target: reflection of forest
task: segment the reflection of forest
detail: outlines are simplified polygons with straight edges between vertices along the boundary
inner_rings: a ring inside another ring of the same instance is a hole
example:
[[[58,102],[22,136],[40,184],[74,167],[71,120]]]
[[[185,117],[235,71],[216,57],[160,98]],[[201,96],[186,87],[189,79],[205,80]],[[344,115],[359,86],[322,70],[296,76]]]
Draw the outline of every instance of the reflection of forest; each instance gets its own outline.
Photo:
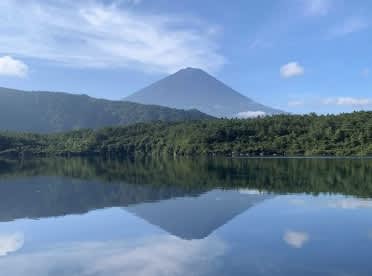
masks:
[[[227,189],[244,188],[268,191],[278,193],[337,193],[362,197],[372,197],[372,159],[231,159],[227,158],[215,159],[154,159],[120,160],[85,159],[81,158],[65,159],[59,158],[49,159],[14,161],[4,160],[0,161],[0,220],[9,220],[24,217],[42,217],[84,212],[105,207],[126,206],[143,202],[154,201],[186,196],[196,196],[215,188],[223,188]]]
[[[215,187],[230,188],[248,188],[285,193],[293,193],[302,192],[315,194],[320,193],[336,193],[366,197],[372,197],[372,159],[341,159],[284,158],[268,159],[270,158],[245,159],[220,158],[210,159],[147,159],[125,160],[113,160],[74,158],[69,159],[57,158],[40,159],[19,161],[0,160],[0,180],[8,177],[35,176],[61,176],[89,180],[95,180],[107,183],[112,182],[123,182],[133,184],[144,184],[154,186],[170,186],[191,191],[199,190],[204,191]]]

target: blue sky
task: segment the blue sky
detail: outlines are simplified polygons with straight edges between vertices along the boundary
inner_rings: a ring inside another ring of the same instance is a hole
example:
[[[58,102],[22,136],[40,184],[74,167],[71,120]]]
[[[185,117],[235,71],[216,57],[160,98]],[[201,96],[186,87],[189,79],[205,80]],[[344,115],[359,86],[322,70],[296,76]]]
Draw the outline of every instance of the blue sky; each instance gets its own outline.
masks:
[[[120,99],[169,74],[187,66],[203,68],[241,93],[261,103],[295,113],[315,112],[324,113],[330,112],[335,113],[363,109],[372,110],[372,56],[370,51],[372,43],[372,1],[322,0],[265,0],[255,1],[237,0],[233,1],[191,0],[134,0],[108,1],[90,0],[84,1],[62,0],[0,0],[0,86],[31,90],[64,91],[74,93],[82,93],[101,98]]]

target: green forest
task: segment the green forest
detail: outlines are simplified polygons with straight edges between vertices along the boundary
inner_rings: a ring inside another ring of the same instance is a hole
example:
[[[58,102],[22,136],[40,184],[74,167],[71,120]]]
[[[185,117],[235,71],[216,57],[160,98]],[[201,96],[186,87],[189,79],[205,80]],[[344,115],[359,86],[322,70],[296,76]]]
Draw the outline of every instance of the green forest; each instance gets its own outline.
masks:
[[[232,156],[367,156],[372,155],[372,112],[354,112],[354,113],[335,115],[279,115],[245,120],[229,119],[202,120],[183,122],[164,122],[142,123],[124,127],[112,127],[95,130],[88,129],[56,134],[37,134],[4,132],[0,134],[0,154],[14,156],[39,155],[83,156],[96,155],[114,156],[121,157],[139,155],[145,155],[158,156],[162,155],[183,156],[217,155]]]

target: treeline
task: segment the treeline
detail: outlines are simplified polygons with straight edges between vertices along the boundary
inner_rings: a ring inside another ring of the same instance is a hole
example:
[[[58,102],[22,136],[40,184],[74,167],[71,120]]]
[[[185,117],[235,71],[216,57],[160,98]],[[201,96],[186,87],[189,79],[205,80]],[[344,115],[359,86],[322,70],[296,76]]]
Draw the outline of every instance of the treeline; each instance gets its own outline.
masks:
[[[117,156],[121,157],[137,155],[172,155],[183,156],[206,155],[261,156],[350,156],[354,155],[363,156],[372,155],[372,112],[355,112],[348,114],[319,116],[314,114],[304,115],[280,115],[247,120],[229,119],[204,120],[188,122],[170,123],[159,122],[146,124],[138,124],[126,127],[105,128],[100,130],[82,130],[59,134],[40,135],[36,134],[6,133],[0,134],[0,154],[20,155],[96,155]]]

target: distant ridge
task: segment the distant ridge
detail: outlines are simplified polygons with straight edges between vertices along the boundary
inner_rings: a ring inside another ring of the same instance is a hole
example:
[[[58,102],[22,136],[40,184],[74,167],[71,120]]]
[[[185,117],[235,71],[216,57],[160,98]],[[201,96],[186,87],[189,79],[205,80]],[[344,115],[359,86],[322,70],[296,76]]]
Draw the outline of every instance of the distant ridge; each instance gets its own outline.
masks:
[[[196,110],[187,111],[152,105],[146,105],[128,102],[118,101],[112,101],[93,98],[86,95],[79,95],[57,92],[30,92],[4,88],[0,88],[0,130],[46,133],[67,131],[84,128],[91,128],[95,129],[110,126],[124,126],[136,123],[158,121],[182,121],[204,119],[213,118]]]
[[[254,101],[237,92],[201,69],[191,68],[185,68],[125,98],[124,100],[144,104],[153,104],[182,109],[197,109],[203,112],[216,117],[253,117],[259,115],[284,113],[282,111],[265,106]]]

